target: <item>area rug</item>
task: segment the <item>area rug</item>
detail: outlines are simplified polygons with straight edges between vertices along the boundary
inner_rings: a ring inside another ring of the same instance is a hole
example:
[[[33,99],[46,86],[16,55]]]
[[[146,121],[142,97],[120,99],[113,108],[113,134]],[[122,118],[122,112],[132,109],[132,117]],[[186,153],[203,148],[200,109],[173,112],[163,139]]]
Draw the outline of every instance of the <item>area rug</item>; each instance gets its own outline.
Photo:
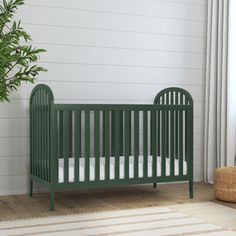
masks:
[[[70,215],[22,220],[0,222],[0,235],[20,235],[24,236],[35,235],[46,235],[53,236],[68,235],[66,236],[74,235],[78,236],[87,235],[163,235],[202,235],[208,236],[213,235],[236,236],[236,232],[225,228],[212,222],[217,222],[214,218],[211,222],[211,217],[215,218],[219,214],[224,215],[228,215],[228,220],[236,222],[236,210],[210,202],[204,203],[196,203],[182,204],[174,206],[152,207],[137,209],[111,211],[87,214]],[[210,212],[211,216],[206,218],[206,215]],[[201,215],[199,212],[205,213]],[[212,215],[214,211],[216,215]]]
[[[182,213],[186,214],[189,216],[195,217],[203,220],[207,222],[213,223],[220,226],[225,227],[223,228],[228,229],[236,231],[236,207],[235,209],[219,204],[212,202],[207,201],[207,202],[194,203],[188,204],[180,204],[172,206],[171,205],[171,209],[175,210]]]

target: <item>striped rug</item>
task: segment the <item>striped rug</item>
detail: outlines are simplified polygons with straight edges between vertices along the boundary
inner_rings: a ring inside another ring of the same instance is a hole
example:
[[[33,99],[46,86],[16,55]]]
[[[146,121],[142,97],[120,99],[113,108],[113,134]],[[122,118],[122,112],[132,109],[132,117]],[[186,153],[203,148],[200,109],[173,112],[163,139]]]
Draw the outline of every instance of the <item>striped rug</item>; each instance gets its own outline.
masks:
[[[42,235],[57,236],[64,235],[69,236],[74,235],[78,236],[83,235],[154,235],[195,235],[208,236],[213,235],[232,236],[236,236],[236,232],[224,229],[220,226],[208,222],[188,215],[170,206],[168,207],[151,207],[139,209],[120,210],[87,214],[70,215],[64,216],[51,217],[32,219],[0,222],[0,235],[20,235],[25,236]],[[207,207],[205,210],[205,214],[207,214]]]

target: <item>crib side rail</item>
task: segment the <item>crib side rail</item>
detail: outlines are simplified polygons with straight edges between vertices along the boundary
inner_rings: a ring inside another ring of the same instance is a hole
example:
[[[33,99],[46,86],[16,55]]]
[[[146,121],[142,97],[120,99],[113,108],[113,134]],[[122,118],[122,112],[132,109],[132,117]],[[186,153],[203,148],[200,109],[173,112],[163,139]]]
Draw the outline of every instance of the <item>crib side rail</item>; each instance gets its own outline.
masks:
[[[35,87],[31,94],[30,99],[30,173],[31,175],[47,182],[51,182],[51,157],[50,159],[51,153],[51,108],[53,104],[53,95],[51,90],[47,85],[40,84]]]
[[[83,186],[91,186],[91,182],[99,184],[111,182],[116,183],[120,183],[126,181],[138,182],[153,179],[153,181],[159,178],[173,180],[186,179],[188,174],[183,174],[183,153],[192,152],[191,143],[186,141],[192,136],[191,123],[186,121],[192,119],[192,107],[187,104],[129,105],[116,104],[118,105],[100,104],[53,104],[55,115],[53,124],[54,124],[56,155],[63,163],[63,178],[62,185],[67,186],[69,182]],[[179,153],[179,175],[175,176],[174,169],[175,167],[174,154]],[[70,180],[70,166],[71,158],[75,158],[73,168],[74,178]],[[157,178],[157,172],[160,172],[157,167],[157,156],[161,157],[161,174]],[[143,175],[140,177],[139,155],[143,157]],[[166,171],[166,158],[170,158],[170,172],[168,177]],[[122,179],[120,175],[120,166],[121,157],[123,158],[124,171]],[[148,169],[150,155],[153,158],[151,176]],[[58,167],[55,166],[55,181],[59,179]],[[84,167],[84,175],[81,181],[81,167],[82,163]],[[94,161],[94,170],[91,169],[90,161]],[[131,170],[129,164],[130,160],[130,156],[132,156],[132,165]],[[167,145],[167,136],[169,141],[171,134],[173,138]],[[188,163],[191,164],[190,155],[188,155]],[[111,161],[115,170],[111,171]],[[166,155],[168,151],[172,152],[170,156]],[[92,170],[95,173],[91,180]],[[115,175],[111,179],[111,172]],[[100,176],[102,171],[105,176]],[[177,122],[176,119],[176,114],[178,114]],[[102,166],[101,162],[106,162]],[[175,122],[179,123],[177,127]]]

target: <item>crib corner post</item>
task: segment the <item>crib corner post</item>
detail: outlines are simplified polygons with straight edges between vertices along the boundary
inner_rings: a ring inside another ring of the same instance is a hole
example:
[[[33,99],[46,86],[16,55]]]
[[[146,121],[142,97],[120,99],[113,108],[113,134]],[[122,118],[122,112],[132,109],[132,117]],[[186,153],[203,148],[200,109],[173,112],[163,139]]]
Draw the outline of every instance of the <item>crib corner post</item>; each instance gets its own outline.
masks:
[[[54,190],[50,190],[50,210],[53,211],[55,210],[55,191]]]
[[[30,179],[30,187],[29,196],[32,197],[33,195],[33,181],[34,180]]]
[[[194,173],[193,175],[194,170],[193,165],[194,165],[193,158],[193,136],[194,132],[193,127],[193,101],[191,96],[189,94],[190,105],[191,105],[189,110],[188,111],[188,126],[189,132],[188,136],[189,140],[187,145],[190,147],[188,147],[189,163],[189,195],[190,199],[193,199],[194,183],[193,185]]]
[[[193,199],[193,194],[194,190],[193,187],[194,183],[193,185],[193,179],[192,179],[190,180],[189,181],[189,195],[190,199]]]
[[[50,189],[50,209],[52,212],[55,208],[55,184],[57,181],[57,169],[58,167],[56,154],[57,146],[57,141],[56,143],[57,137],[57,127],[56,112],[52,103],[50,106],[50,116],[51,114],[50,121],[50,143],[51,147],[50,156],[50,179],[51,181],[49,191]]]

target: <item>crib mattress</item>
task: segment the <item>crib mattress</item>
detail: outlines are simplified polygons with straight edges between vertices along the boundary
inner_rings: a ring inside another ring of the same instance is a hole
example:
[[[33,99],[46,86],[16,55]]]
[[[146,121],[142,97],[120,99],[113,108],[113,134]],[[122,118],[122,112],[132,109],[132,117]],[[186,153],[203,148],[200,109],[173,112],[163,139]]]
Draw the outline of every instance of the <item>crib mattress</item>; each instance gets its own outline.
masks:
[[[64,159],[60,157],[59,162],[58,179],[59,183],[64,183]],[[79,181],[85,181],[85,158],[80,158],[79,171]],[[69,160],[69,171],[68,169],[69,177],[69,182],[74,182],[74,176],[75,170],[74,166],[75,162],[72,156]],[[95,180],[95,158],[90,158],[90,163],[89,167],[90,169],[90,173],[89,180],[91,181]],[[100,157],[100,180],[105,180],[105,157]],[[120,163],[119,179],[124,179],[125,173],[124,164],[125,160],[124,156],[120,156]],[[115,178],[115,157],[110,157],[110,178],[111,180]],[[134,157],[130,155],[129,160],[129,178],[134,178]],[[143,178],[143,156],[139,156],[138,171],[138,177]],[[148,156],[148,169],[147,171],[148,177],[152,177],[152,156]],[[161,176],[161,157],[157,156],[157,176]],[[170,158],[166,158],[166,176],[170,176]],[[177,177],[179,174],[179,160],[175,158],[175,166],[174,173]],[[183,174],[186,175],[187,173],[187,165],[186,161],[183,161]]]

